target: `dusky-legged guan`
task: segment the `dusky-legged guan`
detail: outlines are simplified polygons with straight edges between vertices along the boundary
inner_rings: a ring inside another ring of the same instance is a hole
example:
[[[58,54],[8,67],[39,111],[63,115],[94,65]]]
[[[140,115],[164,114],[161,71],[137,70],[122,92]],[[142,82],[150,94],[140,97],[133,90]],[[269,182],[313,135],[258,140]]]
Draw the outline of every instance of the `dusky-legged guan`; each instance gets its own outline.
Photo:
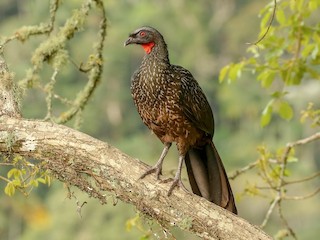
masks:
[[[173,142],[176,143],[179,154],[179,165],[168,194],[169,196],[177,185],[183,187],[181,180],[182,165],[185,161],[190,184],[193,192],[222,207],[236,214],[237,212],[233,195],[223,164],[217,151],[212,141],[214,130],[214,122],[212,110],[202,90],[197,82],[189,71],[180,66],[170,64],[167,47],[163,37],[157,30],[151,27],[141,27],[130,34],[124,46],[131,44],[138,44],[142,46],[146,53],[140,67],[133,75],[131,81],[131,91],[134,102],[143,121],[155,134],[164,144],[164,148],[158,162],[149,170],[140,177],[142,178],[147,175],[155,172],[158,180],[162,169],[162,164],[167,153]]]

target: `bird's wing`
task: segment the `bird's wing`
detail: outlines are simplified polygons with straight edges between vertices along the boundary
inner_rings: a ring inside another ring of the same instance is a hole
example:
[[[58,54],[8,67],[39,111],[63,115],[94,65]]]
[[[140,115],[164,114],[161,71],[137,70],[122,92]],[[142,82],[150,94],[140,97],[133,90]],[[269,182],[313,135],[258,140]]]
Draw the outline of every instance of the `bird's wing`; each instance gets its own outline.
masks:
[[[214,123],[213,114],[210,106],[207,99],[198,83],[194,78],[190,72],[182,67],[178,66],[174,66],[175,71],[180,78],[181,82],[181,90],[180,103],[183,108],[184,113],[190,121],[194,123],[196,127],[202,130],[211,135],[213,135],[214,131]]]

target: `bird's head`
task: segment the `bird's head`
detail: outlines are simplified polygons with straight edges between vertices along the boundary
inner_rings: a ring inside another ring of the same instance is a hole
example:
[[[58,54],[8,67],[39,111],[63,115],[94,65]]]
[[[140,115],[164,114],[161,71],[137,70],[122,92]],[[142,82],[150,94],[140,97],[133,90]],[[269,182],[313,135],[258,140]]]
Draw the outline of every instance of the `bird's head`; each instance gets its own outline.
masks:
[[[155,45],[159,44],[164,43],[164,41],[162,35],[155,29],[151,27],[145,27],[147,26],[139,28],[130,34],[129,33],[129,37],[127,40],[124,44],[126,46],[132,44],[138,44],[142,46],[147,54],[151,52]]]

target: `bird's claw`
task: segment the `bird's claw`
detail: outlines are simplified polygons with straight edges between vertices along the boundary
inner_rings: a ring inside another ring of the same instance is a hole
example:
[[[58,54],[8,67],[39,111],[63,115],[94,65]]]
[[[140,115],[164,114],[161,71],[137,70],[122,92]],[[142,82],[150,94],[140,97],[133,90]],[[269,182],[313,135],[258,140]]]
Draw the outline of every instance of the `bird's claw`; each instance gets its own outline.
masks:
[[[161,172],[161,168],[157,167],[152,167],[152,168],[148,170],[139,177],[139,179],[142,179],[148,175],[153,174],[151,173],[156,173],[156,177],[158,181],[160,178]]]
[[[170,196],[172,193],[175,187],[179,187],[185,191],[185,192],[189,192],[187,188],[184,185],[181,180],[182,179],[176,178],[178,179],[174,178],[175,179],[171,178],[167,178],[167,179],[160,181],[163,183],[167,183],[172,181],[172,183],[169,190],[167,194],[167,196]]]
[[[148,170],[139,177],[139,179],[142,179],[148,175],[155,173],[156,174],[156,178],[158,181],[159,179],[161,183],[165,183],[172,182],[172,183],[169,190],[167,194],[167,196],[170,196],[172,193],[174,189],[174,188],[179,187],[184,190],[184,191],[189,193],[189,191],[183,184],[180,178],[176,176],[173,178],[169,178],[162,180],[160,180],[160,176],[161,174],[162,168],[156,165]]]

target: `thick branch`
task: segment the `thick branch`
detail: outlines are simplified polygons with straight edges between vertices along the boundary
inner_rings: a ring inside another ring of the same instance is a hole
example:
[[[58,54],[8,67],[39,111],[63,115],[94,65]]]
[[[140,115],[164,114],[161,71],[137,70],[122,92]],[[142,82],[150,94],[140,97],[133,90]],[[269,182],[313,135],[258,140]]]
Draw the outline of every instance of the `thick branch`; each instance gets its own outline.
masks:
[[[200,197],[187,193],[177,188],[169,198],[166,194],[171,183],[159,183],[152,175],[142,180],[137,180],[141,174],[145,171],[147,166],[141,162],[124,154],[117,149],[103,142],[82,133],[61,125],[45,122],[2,117],[0,121],[0,152],[4,154],[15,153],[47,162],[47,168],[51,170],[55,177],[68,184],[76,186],[93,197],[97,198],[103,203],[107,203],[107,197],[111,192],[119,199],[134,205],[142,212],[156,219],[165,226],[175,225],[181,228],[195,233],[205,239],[272,239],[258,228],[250,224],[242,218],[238,217]],[[8,147],[7,138],[14,139]]]
[[[20,117],[20,116],[17,97],[17,89],[13,82],[12,77],[13,79],[13,74],[9,72],[7,65],[3,56],[3,47],[4,46],[0,45],[0,116],[5,115],[13,117]]]

